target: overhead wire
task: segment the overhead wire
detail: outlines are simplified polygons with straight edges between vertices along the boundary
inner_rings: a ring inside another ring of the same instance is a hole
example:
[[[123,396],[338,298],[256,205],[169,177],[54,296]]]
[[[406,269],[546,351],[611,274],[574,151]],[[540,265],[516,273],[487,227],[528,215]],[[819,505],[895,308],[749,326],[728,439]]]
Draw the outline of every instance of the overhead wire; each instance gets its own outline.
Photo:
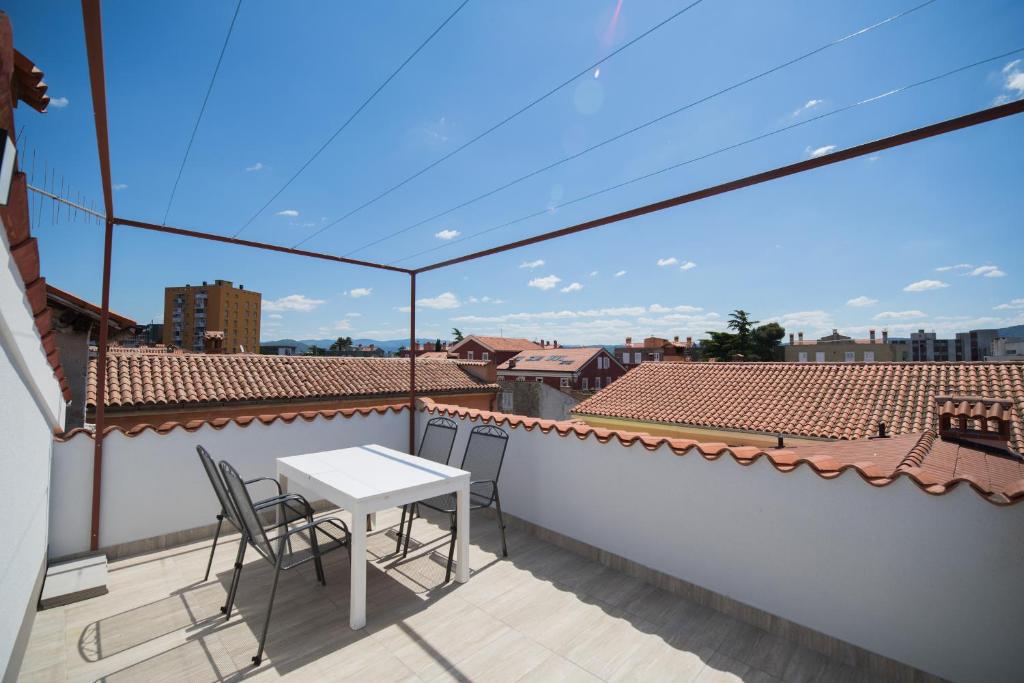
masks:
[[[469,0],[463,0],[406,58],[349,116],[327,139],[271,197],[233,234],[234,238],[238,236],[247,228],[292,184],[321,153],[327,149],[333,142],[376,97],[444,28],[468,4]]]
[[[166,224],[178,187],[199,127],[203,117],[220,68],[242,4],[242,0],[238,0],[222,45],[219,54],[218,58],[199,112],[192,131],[170,195],[163,219],[163,224]]]
[[[935,2],[937,0],[926,0],[925,2],[884,19],[869,26],[820,46],[808,52],[732,84],[715,92],[690,102],[603,140],[573,154],[568,155],[440,212],[371,241],[351,251],[346,255],[352,255],[388,240],[501,192],[538,175],[586,155],[594,151],[713,99],[807,59],[828,49],[839,45],[906,16]]]
[[[388,265],[395,265],[481,236],[601,195],[724,153],[811,123],[926,85],[979,66],[1003,59],[1024,52],[1024,46],[1013,50],[967,64],[945,72],[843,106],[717,149],[601,189],[586,194],[556,205],[550,206],[502,223],[415,253],[393,261]]]
[[[671,22],[702,2],[704,0],[696,0],[602,57],[597,61],[573,75],[490,127],[448,153],[439,158],[333,221],[319,228],[314,232],[295,244],[293,248],[301,245],[373,204],[461,152],[544,101],[582,76],[591,72],[605,62]]]

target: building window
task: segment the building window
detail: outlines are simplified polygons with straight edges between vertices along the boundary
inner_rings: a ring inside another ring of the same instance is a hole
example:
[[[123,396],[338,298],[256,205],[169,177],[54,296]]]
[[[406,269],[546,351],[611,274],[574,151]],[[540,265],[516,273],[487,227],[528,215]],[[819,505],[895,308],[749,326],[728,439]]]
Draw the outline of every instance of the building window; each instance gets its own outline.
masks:
[[[516,379],[517,382],[524,382],[526,379],[526,377],[524,376],[518,376]]]
[[[503,412],[513,412],[513,393],[510,391],[505,391],[501,393],[501,404]]]
[[[873,351],[865,351],[863,355],[863,362],[874,362],[875,358],[875,355]]]
[[[497,381],[507,381],[508,379],[508,377],[503,375],[499,375],[497,379],[499,380]]]
[[[605,378],[605,385],[606,387],[610,385],[612,382],[612,378],[609,376]]]
[[[599,376],[595,378],[594,390],[600,390],[601,388],[601,379]]]
[[[798,355],[798,362],[807,362],[808,360],[808,353],[806,352],[799,352]]]
[[[629,361],[630,355],[628,351],[622,353],[622,360],[624,365],[626,365],[630,364],[630,359]]]
[[[653,355],[653,360],[656,362],[660,362],[661,358],[661,353],[656,351]]]
[[[470,350],[468,351],[467,352],[467,360],[474,360],[474,351]]]
[[[634,352],[634,363],[639,365],[642,361],[642,352]]]
[[[535,380],[537,382],[543,383],[544,379],[541,377],[536,377]]]
[[[569,377],[558,377],[558,386],[562,387],[563,389],[568,388],[569,384]]]
[[[856,352],[852,351],[846,351],[844,357],[845,362],[855,362]]]
[[[585,391],[589,389],[588,382],[588,378],[586,377],[582,377],[581,380],[581,389]]]
[[[482,351],[482,360],[485,361],[489,361],[490,357],[489,352],[484,351],[483,353]]]
[[[825,353],[820,351],[819,352],[815,352],[815,362],[820,363],[826,362],[825,361]]]

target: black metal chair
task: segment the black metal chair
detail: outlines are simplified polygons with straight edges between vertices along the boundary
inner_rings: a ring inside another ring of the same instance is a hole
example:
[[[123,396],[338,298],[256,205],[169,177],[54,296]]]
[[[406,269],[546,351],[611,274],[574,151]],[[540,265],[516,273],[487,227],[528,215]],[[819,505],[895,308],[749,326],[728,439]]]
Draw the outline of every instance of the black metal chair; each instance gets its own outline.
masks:
[[[473,428],[470,434],[460,468],[471,472],[470,499],[470,510],[480,510],[494,505],[502,542],[503,557],[508,557],[504,523],[501,510],[498,482],[509,435],[501,428],[491,425],[481,425]],[[446,494],[418,502],[418,504],[449,515],[451,535],[445,580],[446,584],[450,579],[458,530],[456,524],[457,494]],[[409,515],[403,558],[408,552],[413,516]]]
[[[252,659],[257,666],[261,663],[280,572],[298,567],[310,561],[314,562],[318,581],[325,586],[326,582],[321,557],[328,552],[344,547],[351,551],[350,533],[346,523],[338,518],[324,518],[291,527],[281,526],[279,535],[269,539],[259,518],[258,509],[250,498],[246,484],[237,472],[229,463],[222,461],[219,465],[228,494],[244,530],[244,540],[236,573],[239,577],[246,547],[250,546],[274,567],[274,577],[269,596],[265,620],[257,653]],[[293,550],[289,542],[295,535],[304,533],[308,536],[308,548]],[[237,578],[228,597],[227,613],[229,617],[237,589]]]
[[[458,426],[455,421],[445,417],[436,417],[429,420],[416,455],[439,464],[448,464],[456,435]],[[410,521],[415,511],[415,505],[403,505],[401,520],[398,528],[395,553],[401,551],[403,533],[406,523],[406,516],[409,515]]]
[[[243,537],[244,546],[244,534],[237,515],[232,508],[220,473],[213,459],[203,446],[197,445],[196,449],[202,464],[221,506],[221,512],[217,514],[217,525],[203,581],[208,580],[222,527],[225,520],[235,528]],[[268,477],[258,477],[243,482],[247,486],[265,481],[272,482],[276,487],[278,495],[259,500],[254,504],[258,511],[276,507],[278,514],[275,526],[300,520],[312,521],[313,511],[308,502],[299,494],[283,494],[278,480]]]

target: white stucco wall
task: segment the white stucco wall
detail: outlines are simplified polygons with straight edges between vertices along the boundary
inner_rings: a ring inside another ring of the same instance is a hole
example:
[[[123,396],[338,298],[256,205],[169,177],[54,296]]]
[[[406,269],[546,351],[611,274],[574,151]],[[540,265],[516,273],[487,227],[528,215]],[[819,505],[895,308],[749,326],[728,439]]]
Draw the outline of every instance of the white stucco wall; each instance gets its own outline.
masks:
[[[276,457],[374,443],[401,449],[407,448],[408,413],[389,411],[385,414],[321,417],[308,421],[300,417],[290,424],[280,419],[268,425],[257,420],[244,427],[232,421],[218,430],[208,424],[193,432],[178,427],[164,434],[149,429],[133,437],[114,430],[104,440],[103,473],[100,515],[100,547],[106,547],[215,523],[219,507],[196,452],[195,445],[203,445],[216,460],[229,460],[244,477],[276,476]],[[53,499],[49,556],[61,557],[88,549],[91,518],[93,443],[91,435],[80,433],[54,446]]]
[[[0,647],[0,676],[7,669],[23,619],[33,599],[33,591],[46,555],[50,461],[53,428],[62,425],[64,406],[60,388],[46,359],[25,295],[20,275],[10,255],[5,229],[0,225],[0,436],[0,479],[3,483],[0,498]]]
[[[1024,507],[997,508],[964,485],[943,496],[930,496],[906,480],[875,489],[851,472],[827,481],[804,467],[783,475],[764,459],[744,467],[728,456],[709,462],[695,452],[681,457],[664,447],[652,453],[639,444],[626,448],[613,438],[609,443],[505,426],[511,437],[499,485],[504,509],[521,518],[920,669],[956,681],[1015,681],[1024,665]],[[471,427],[482,423],[456,417],[461,426],[453,454],[460,459]]]

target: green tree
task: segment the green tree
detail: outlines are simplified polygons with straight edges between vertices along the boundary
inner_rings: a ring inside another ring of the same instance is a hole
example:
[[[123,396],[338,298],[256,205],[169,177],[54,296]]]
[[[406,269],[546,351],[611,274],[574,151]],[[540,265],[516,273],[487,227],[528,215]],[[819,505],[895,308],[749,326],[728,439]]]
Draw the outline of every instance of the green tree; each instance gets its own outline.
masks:
[[[435,346],[434,351],[441,351],[442,349],[442,345],[441,341],[438,337],[435,342]]]
[[[395,353],[396,358],[397,357],[401,357],[404,353],[406,351],[406,347],[404,345],[400,345],[402,346],[399,346]]]
[[[708,331],[709,339],[703,340],[699,343],[703,360],[711,360],[726,361],[731,360],[734,353],[735,335],[727,332],[722,332]]]
[[[730,318],[727,327],[735,332],[734,353],[742,354],[746,359],[752,355],[752,334],[754,327],[760,321],[751,321],[747,312],[741,309],[737,309],[730,314]]]
[[[764,361],[775,361],[778,357],[777,355],[780,344],[785,335],[785,329],[777,323],[771,322],[756,328],[752,334],[753,355],[759,360]]]
[[[462,332],[457,328],[452,328],[452,334],[453,340],[457,343],[463,341],[464,337]]]
[[[317,345],[312,345],[307,349],[306,355],[313,356],[322,356],[326,355],[326,350],[321,347]]]
[[[354,345],[351,337],[339,337],[330,345],[329,350],[336,353],[348,350]]]

